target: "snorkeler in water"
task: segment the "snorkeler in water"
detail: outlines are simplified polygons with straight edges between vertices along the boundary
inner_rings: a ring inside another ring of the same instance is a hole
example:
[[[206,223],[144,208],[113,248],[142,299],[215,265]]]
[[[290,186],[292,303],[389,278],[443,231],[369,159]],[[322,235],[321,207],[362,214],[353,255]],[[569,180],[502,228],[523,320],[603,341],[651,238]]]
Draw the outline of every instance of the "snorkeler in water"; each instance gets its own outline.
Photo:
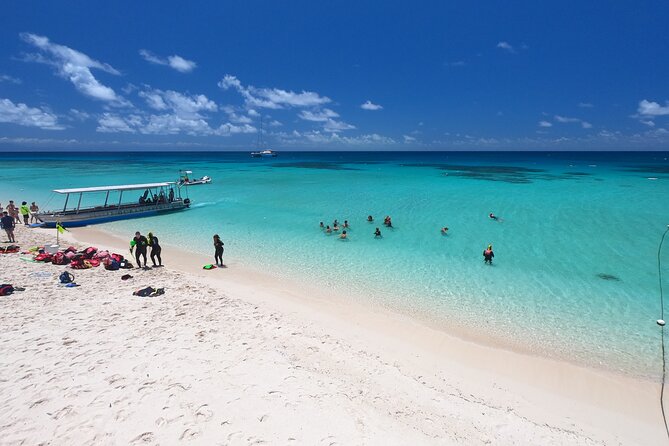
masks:
[[[490,212],[489,214],[489,218],[493,220],[498,220],[498,217],[493,214],[495,213]]]
[[[441,231],[442,235],[446,235],[449,229],[449,228],[445,226],[441,228]]]
[[[377,238],[382,237],[380,229],[377,227],[374,233],[374,237]]]
[[[372,215],[368,215],[367,220],[368,222],[372,222],[374,221]]]
[[[484,263],[491,265],[492,265],[492,261],[494,257],[494,254],[491,243],[487,248],[483,251]]]
[[[333,231],[332,230],[328,224],[325,229],[325,232],[329,234]]]

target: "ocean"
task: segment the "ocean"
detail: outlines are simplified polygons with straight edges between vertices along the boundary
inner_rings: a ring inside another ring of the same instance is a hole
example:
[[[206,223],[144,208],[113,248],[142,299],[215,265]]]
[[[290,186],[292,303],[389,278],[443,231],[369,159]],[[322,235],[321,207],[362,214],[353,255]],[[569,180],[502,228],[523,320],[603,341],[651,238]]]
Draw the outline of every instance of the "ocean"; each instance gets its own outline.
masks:
[[[185,188],[193,204],[188,211],[155,217],[106,223],[100,227],[130,238],[136,230],[156,233],[164,246],[213,255],[210,237],[217,232],[225,243],[225,261],[332,289],[344,305],[350,300],[358,300],[423,319],[435,327],[510,348],[634,376],[656,379],[660,374],[660,296],[658,276],[658,244],[669,223],[669,152],[282,152],[274,159],[251,159],[248,153],[205,152],[31,153],[1,153],[0,202],[37,201],[42,209],[62,209],[63,199],[51,189],[175,180],[179,169],[192,170],[195,177],[210,175],[212,184]],[[348,241],[321,231],[318,222],[330,223],[349,221]],[[669,242],[660,253],[665,289],[669,291]],[[482,251],[492,243],[495,255],[493,266],[484,265]],[[382,224],[385,215],[392,216],[392,230]],[[382,238],[372,236],[376,226],[382,231]],[[446,236],[439,229],[450,228]],[[492,211],[499,219],[488,218]]]

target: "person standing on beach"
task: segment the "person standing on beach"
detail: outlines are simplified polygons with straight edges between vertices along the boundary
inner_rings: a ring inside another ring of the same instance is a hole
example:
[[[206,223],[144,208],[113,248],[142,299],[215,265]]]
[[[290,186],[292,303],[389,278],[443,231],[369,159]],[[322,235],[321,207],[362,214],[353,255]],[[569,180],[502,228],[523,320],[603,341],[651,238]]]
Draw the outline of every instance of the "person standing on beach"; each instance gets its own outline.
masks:
[[[140,258],[141,260],[142,256],[144,260],[144,267],[147,268],[147,250],[148,242],[147,238],[141,235],[139,231],[137,231],[134,238],[130,241],[130,252],[132,253],[135,248],[135,257],[138,264],[138,267],[142,267]]]
[[[39,221],[37,215],[39,211],[39,208],[34,201],[31,205],[30,208],[30,213],[31,217],[30,222],[32,223],[36,223]]]
[[[28,226],[29,222],[29,219],[30,211],[26,201],[23,201],[20,208],[20,212],[23,218],[24,225]]]
[[[6,210],[9,216],[18,221],[18,211],[15,205],[13,200],[10,200],[8,205],[7,206]]]
[[[216,266],[223,266],[222,256],[224,251],[224,244],[221,240],[218,234],[213,235],[213,242],[215,249],[215,260]]]
[[[148,232],[148,244],[151,248],[150,256],[152,261],[153,267],[162,267],[161,252],[162,249],[156,236],[154,236],[152,232]],[[158,264],[156,264],[156,257],[158,260]]]
[[[14,229],[15,225],[13,217],[12,218],[6,210],[1,214],[4,215],[0,219],[0,227],[5,230],[8,237],[8,241],[11,243],[15,243],[14,233]]]

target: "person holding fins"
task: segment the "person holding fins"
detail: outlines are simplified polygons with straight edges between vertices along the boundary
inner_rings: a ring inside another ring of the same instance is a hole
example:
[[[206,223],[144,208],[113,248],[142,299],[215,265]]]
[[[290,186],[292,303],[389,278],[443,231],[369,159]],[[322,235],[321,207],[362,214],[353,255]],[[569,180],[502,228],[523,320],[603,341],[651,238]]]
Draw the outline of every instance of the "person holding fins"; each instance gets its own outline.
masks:
[[[494,253],[491,244],[489,244],[487,248],[483,251],[484,263],[491,265],[492,265],[492,261],[494,257]]]
[[[147,238],[137,231],[134,238],[130,242],[130,252],[133,253],[133,248],[135,251],[135,257],[139,268],[142,268],[141,262],[141,258],[145,259],[144,260],[144,267],[147,268],[147,250],[148,242]]]
[[[162,267],[161,251],[162,249],[156,236],[154,236],[152,232],[148,232],[148,244],[151,248],[150,257],[152,261],[153,267]],[[158,264],[156,264],[156,257],[158,261]]]
[[[224,250],[224,244],[221,240],[218,234],[213,235],[213,242],[215,249],[215,260],[216,266],[224,266],[223,264],[222,257]]]

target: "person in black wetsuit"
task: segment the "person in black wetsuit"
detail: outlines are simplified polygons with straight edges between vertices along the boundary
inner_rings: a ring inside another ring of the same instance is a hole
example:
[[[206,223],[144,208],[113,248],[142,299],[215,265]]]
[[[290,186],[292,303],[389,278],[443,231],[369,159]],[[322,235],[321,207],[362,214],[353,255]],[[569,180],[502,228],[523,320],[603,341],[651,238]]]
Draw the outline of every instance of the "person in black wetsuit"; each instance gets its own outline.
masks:
[[[162,267],[161,251],[162,249],[160,245],[157,237],[153,235],[150,231],[148,234],[148,244],[151,248],[150,256],[154,267]],[[158,264],[156,264],[156,257],[158,261]]]
[[[141,235],[139,231],[137,231],[134,238],[130,241],[130,252],[132,253],[135,248],[135,257],[139,267],[142,267],[140,258],[144,258],[144,267],[147,267],[147,251],[148,241],[146,237]]]
[[[487,249],[483,250],[484,263],[491,265],[492,265],[492,261],[494,257],[494,253],[492,247],[492,245],[488,245]]]
[[[217,266],[223,266],[222,256],[224,251],[224,244],[221,240],[218,234],[217,234],[213,236],[213,241],[215,249],[215,261]]]

